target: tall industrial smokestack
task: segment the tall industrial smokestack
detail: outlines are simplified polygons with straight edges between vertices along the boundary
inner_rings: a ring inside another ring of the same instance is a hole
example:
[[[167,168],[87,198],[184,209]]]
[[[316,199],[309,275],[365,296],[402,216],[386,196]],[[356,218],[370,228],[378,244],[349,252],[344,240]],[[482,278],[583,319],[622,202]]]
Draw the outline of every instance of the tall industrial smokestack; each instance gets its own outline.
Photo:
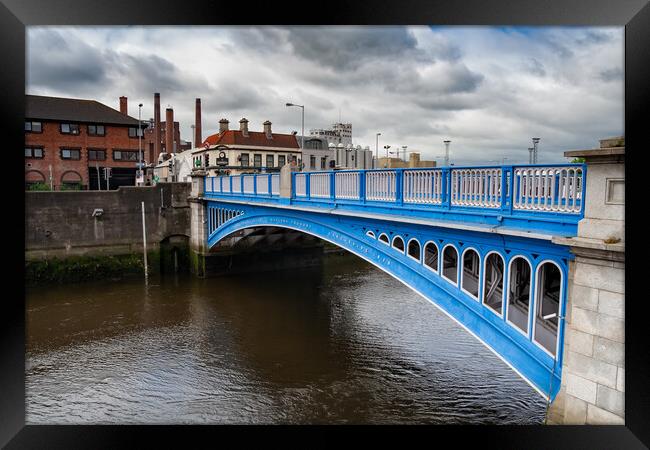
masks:
[[[154,143],[154,153],[156,160],[161,152],[161,133],[160,101],[160,93],[155,93],[154,96],[154,137],[153,135]]]
[[[123,96],[122,95],[119,99],[120,103],[120,112],[125,115],[128,115],[128,102],[127,97]]]
[[[173,147],[174,139],[174,127],[173,110],[170,106],[166,110],[166,116],[165,135],[166,139],[165,148],[165,153],[170,154],[174,152],[174,145]]]
[[[201,117],[201,98],[196,98],[195,109],[195,126],[194,147],[197,147],[202,144],[202,140]]]

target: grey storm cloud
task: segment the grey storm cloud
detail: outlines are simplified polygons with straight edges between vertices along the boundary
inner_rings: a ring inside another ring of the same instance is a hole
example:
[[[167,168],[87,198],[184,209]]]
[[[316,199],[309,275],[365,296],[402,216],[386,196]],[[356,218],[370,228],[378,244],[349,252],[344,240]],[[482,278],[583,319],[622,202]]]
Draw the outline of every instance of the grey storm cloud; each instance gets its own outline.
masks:
[[[542,76],[540,77],[546,76],[546,71],[543,64],[535,58],[530,58],[525,65],[525,69],[529,72],[535,75]]]
[[[369,60],[384,59],[402,59],[407,56],[417,61],[427,59],[426,53],[417,48],[417,40],[405,28],[399,27],[380,28],[376,27],[360,28],[332,28],[326,29],[319,27],[313,28],[299,27],[289,29],[289,40],[297,55],[311,61],[342,70],[353,70],[358,68]]]
[[[599,77],[604,81],[608,82],[613,81],[621,81],[623,77],[623,70],[620,68],[613,68],[604,70],[599,73]]]
[[[31,86],[46,86],[58,90],[64,90],[96,86],[105,82],[107,78],[107,69],[114,60],[111,54],[106,58],[94,48],[80,40],[66,40],[58,31],[50,30],[37,30],[31,33],[27,43],[27,84]]]

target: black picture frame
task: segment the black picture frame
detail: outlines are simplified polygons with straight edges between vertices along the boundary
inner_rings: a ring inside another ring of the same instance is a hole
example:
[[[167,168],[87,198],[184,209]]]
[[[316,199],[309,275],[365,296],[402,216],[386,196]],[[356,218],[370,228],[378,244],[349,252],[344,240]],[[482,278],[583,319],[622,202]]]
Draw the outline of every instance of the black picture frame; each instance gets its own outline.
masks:
[[[0,73],[3,103],[0,124],[7,141],[5,154],[8,158],[5,199],[12,218],[4,236],[16,235],[24,215],[24,185],[18,163],[24,164],[24,158],[14,150],[24,138],[25,78],[25,25],[183,25],[342,24],[409,25],[424,24],[455,25],[569,25],[625,26],[625,85],[626,195],[628,205],[642,200],[637,187],[642,176],[646,124],[642,118],[650,112],[650,6],[647,0],[608,1],[550,0],[431,1],[419,0],[349,2],[333,0],[324,5],[294,4],[256,0],[244,3],[238,2],[188,0],[177,2],[158,0],[101,2],[97,0],[4,0],[0,7],[0,47],[5,63]],[[322,434],[323,427],[298,427],[135,426],[25,426],[25,317],[24,288],[19,281],[23,275],[24,245],[21,239],[10,238],[5,278],[0,327],[0,445],[9,448],[110,448],[191,446],[187,443],[196,438],[205,439],[208,446],[224,444],[224,434],[236,433],[239,446],[257,434],[281,431]],[[650,444],[650,409],[648,332],[643,307],[647,300],[639,286],[644,265],[627,263],[626,268],[626,334],[625,426],[533,426],[399,427],[400,431],[414,432],[427,445],[447,441],[458,447],[469,440],[478,440],[483,448],[523,448],[528,449],[583,448],[587,449],[642,448]],[[643,237],[634,230],[644,224],[632,219],[633,211],[626,209],[626,241],[636,244],[627,246],[627,261],[641,253]],[[366,438],[381,436],[383,440],[392,429],[359,427]],[[352,428],[328,427],[328,431],[348,433]],[[6,294],[14,286],[15,294]],[[311,435],[301,446],[311,442]]]

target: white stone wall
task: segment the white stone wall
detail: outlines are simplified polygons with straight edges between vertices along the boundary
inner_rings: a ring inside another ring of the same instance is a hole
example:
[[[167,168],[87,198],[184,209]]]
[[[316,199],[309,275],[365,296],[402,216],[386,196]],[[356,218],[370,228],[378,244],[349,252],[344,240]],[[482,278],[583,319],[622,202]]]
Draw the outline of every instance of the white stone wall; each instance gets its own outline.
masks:
[[[624,263],[578,256],[572,264],[567,316],[561,392],[553,406],[556,407],[554,421],[566,424],[624,424]]]

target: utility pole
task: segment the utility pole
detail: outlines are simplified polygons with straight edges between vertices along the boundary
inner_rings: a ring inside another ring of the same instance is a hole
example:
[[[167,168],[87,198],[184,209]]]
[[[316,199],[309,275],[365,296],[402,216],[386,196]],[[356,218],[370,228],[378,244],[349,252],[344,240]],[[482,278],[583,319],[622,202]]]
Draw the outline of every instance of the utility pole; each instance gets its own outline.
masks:
[[[98,165],[98,163],[96,160],[96,170],[98,179],[97,180],[98,190],[101,190],[101,186],[100,173]]]

